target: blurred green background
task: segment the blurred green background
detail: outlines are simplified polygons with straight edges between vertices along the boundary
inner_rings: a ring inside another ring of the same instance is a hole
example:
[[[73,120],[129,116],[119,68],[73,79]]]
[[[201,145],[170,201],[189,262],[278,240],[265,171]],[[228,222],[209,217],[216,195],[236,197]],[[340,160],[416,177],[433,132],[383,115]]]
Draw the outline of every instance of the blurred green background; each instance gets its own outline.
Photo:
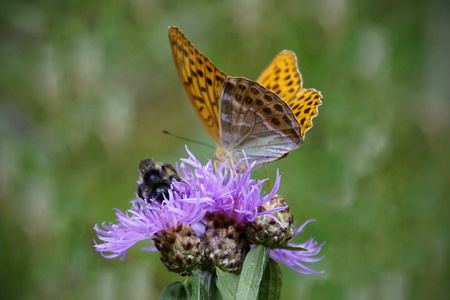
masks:
[[[320,112],[302,147],[284,159],[268,165],[272,179],[278,167],[282,176],[281,194],[286,198],[298,223],[311,218],[317,218],[296,241],[301,242],[310,237],[326,242],[322,252],[326,258],[310,267],[325,270],[325,274],[304,276],[283,267],[282,299],[449,299],[449,269],[450,103],[450,44],[449,11],[446,1],[352,1],[348,0],[260,1],[253,0],[231,1],[48,1],[3,1],[0,10],[0,248],[1,298],[9,299],[155,299],[166,285],[183,277],[165,270],[156,254],[139,251],[147,242],[131,248],[125,261],[103,259],[93,248],[94,224],[115,221],[114,208],[126,210],[135,192],[138,162],[146,157],[173,164],[186,155],[183,141],[160,134],[163,128],[184,137],[213,144],[191,106],[174,66],[167,35],[169,25],[178,26],[199,49],[227,74],[255,79],[280,50],[289,49],[297,53],[305,87],[319,89],[324,96]],[[203,162],[212,157],[212,149],[190,143],[189,147]],[[258,169],[256,176],[263,177],[264,172]]]

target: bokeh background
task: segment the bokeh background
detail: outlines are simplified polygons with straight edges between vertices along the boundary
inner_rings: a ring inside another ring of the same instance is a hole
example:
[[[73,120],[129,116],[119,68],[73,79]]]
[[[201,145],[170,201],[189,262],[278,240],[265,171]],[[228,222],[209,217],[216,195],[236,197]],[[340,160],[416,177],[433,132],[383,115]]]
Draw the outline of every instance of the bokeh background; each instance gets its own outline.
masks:
[[[282,299],[449,299],[449,284],[450,88],[450,45],[449,10],[446,1],[335,0],[279,1],[236,0],[228,1],[2,1],[0,12],[0,286],[2,299],[155,299],[166,285],[183,277],[166,271],[155,254],[139,251],[147,242],[131,248],[125,261],[104,259],[93,249],[94,225],[115,220],[113,208],[126,210],[136,188],[138,162],[146,157],[173,164],[186,155],[183,141],[161,134],[164,129],[184,137],[214,145],[191,106],[174,66],[167,37],[169,24],[178,26],[197,47],[227,74],[254,79],[280,50],[289,49],[297,53],[305,87],[319,89],[324,96],[320,112],[303,145],[284,159],[267,165],[272,179],[278,167],[282,175],[281,194],[286,198],[297,222],[315,218],[297,242],[313,237],[326,243],[322,252],[326,258],[310,267],[326,272],[322,275],[300,275],[283,266]],[[205,163],[212,155],[212,149],[188,142],[189,149]],[[254,176],[264,177],[259,169]]]

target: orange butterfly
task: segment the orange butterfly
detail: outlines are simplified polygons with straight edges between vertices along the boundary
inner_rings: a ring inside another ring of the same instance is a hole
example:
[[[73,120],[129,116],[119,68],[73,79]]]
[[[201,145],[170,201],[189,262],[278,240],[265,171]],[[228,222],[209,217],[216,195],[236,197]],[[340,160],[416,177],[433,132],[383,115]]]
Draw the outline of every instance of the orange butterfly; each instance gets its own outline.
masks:
[[[258,165],[283,158],[291,151],[299,147],[304,140],[305,132],[312,127],[312,118],[318,115],[318,107],[321,103],[322,94],[314,89],[302,89],[302,76],[298,70],[296,55],[291,51],[285,50],[279,53],[259,77],[257,82],[241,77],[230,77],[213,65],[211,61],[207,58],[194,47],[178,28],[171,26],[169,30],[169,38],[176,67],[186,91],[198,115],[218,147],[215,152],[216,162],[221,163],[228,159],[231,163],[235,163],[244,157],[242,150],[249,159],[249,162],[254,162]]]

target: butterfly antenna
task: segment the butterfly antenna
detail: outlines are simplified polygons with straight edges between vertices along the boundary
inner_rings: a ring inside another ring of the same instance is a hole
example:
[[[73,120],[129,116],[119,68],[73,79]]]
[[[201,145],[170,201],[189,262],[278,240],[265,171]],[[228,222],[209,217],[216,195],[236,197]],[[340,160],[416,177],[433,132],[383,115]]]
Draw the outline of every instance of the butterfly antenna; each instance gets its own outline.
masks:
[[[269,188],[272,189],[272,187],[270,183],[270,180],[267,168],[265,164],[264,165],[265,172],[266,174],[266,178],[268,179],[267,182]]]
[[[195,143],[198,144],[206,146],[210,148],[215,149],[215,148],[208,144],[201,142],[197,141],[182,137],[175,135],[165,130],[163,130],[162,133],[165,134],[169,135],[182,140]]]

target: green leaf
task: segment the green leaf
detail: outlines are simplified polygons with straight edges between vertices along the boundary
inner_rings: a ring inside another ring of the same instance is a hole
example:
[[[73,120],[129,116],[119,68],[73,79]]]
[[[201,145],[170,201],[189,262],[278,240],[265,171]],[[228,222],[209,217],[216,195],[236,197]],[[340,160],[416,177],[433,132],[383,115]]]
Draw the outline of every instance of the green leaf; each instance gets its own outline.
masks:
[[[197,273],[196,275],[190,276],[183,281],[183,285],[185,289],[187,294],[187,298],[184,299],[187,299],[191,300],[200,299],[206,299],[204,296],[205,293],[203,287],[202,289],[200,281],[200,277]]]
[[[239,281],[240,276],[235,275],[231,273],[225,272],[221,270],[218,268],[216,268],[216,272],[218,280],[218,282],[217,286],[224,300],[232,300],[236,299],[236,295],[238,287]]]
[[[162,291],[162,292],[158,299],[161,300],[184,299],[187,299],[187,291],[186,291],[183,283],[181,282],[175,282],[170,284]]]
[[[265,247],[261,245],[258,245],[249,252],[244,262],[243,269],[240,276],[240,279],[236,296],[236,299],[245,299],[249,300],[253,299],[257,299],[259,288],[263,273],[268,260],[269,254],[270,249]]]
[[[188,277],[181,282],[176,282],[171,284],[164,289],[159,298],[161,300],[183,299],[192,300],[222,299],[214,283],[213,277],[211,273],[205,272],[200,272]]]
[[[279,300],[281,291],[282,277],[281,270],[278,263],[270,258],[269,261],[264,271],[263,277],[261,282],[259,291],[258,300]]]
[[[221,300],[222,298],[220,293],[216,285],[215,280],[215,274],[208,272],[204,271],[196,273],[198,274],[199,279],[201,291],[201,292],[200,296],[203,298],[197,298],[200,299],[214,299]]]

